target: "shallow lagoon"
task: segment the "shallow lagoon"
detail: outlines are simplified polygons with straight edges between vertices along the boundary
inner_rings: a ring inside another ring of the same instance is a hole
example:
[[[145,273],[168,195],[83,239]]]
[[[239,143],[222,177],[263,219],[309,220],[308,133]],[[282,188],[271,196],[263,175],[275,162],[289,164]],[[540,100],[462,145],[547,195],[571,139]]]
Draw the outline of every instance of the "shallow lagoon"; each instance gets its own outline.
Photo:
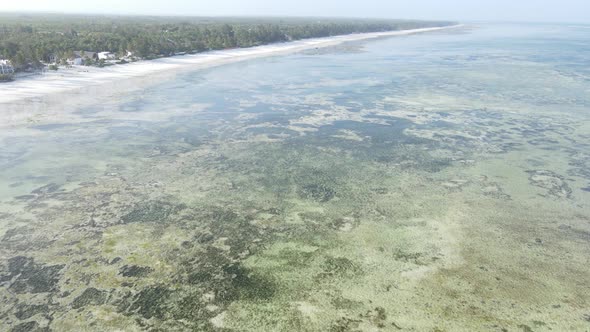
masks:
[[[27,331],[189,331],[584,331],[590,330],[590,121],[590,38],[588,27],[561,25],[483,25],[476,28],[348,44],[286,56],[266,58],[183,74],[170,80],[77,109],[68,122],[35,124],[11,130],[0,142],[0,330]]]

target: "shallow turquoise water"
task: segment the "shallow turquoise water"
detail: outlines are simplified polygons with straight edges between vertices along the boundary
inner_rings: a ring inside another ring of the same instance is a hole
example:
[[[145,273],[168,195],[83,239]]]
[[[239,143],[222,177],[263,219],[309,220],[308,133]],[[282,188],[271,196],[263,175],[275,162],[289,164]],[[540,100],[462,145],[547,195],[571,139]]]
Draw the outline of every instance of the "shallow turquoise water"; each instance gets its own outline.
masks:
[[[588,25],[482,25],[467,29],[385,39],[256,60],[178,75],[172,79],[80,107],[71,121],[32,123],[0,137],[0,330],[109,331],[163,330],[260,331],[416,331],[589,330],[590,258],[590,37]]]

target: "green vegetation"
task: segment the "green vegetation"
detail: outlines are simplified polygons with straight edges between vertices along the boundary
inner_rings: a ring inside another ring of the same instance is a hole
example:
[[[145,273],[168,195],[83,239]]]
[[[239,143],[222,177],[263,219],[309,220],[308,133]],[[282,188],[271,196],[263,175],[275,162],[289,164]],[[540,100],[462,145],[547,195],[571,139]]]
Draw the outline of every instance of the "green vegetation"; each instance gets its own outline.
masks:
[[[17,70],[42,67],[44,63],[60,62],[65,64],[66,59],[73,57],[75,51],[88,51],[95,52],[108,51],[123,57],[129,51],[139,58],[152,58],[172,55],[176,53],[194,53],[203,51],[252,46],[310,38],[356,33],[388,31],[449,25],[450,22],[390,20],[329,19],[317,18],[298,19],[294,18],[226,18],[154,17],[122,17],[68,15],[51,15],[13,14],[0,14],[0,58],[8,58]],[[85,61],[85,65],[96,64],[92,61]]]
[[[14,80],[13,79],[13,75],[11,74],[0,74],[0,82],[5,82]]]

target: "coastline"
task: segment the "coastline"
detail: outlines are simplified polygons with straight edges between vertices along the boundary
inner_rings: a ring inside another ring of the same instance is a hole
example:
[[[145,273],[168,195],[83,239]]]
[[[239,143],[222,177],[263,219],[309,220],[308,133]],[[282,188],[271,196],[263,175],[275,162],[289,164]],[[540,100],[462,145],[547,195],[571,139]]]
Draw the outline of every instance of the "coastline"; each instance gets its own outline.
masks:
[[[40,122],[41,118],[53,117],[56,112],[49,109],[49,104],[64,103],[64,98],[69,100],[68,106],[79,105],[83,98],[94,99],[100,95],[107,96],[126,89],[137,89],[154,82],[154,77],[163,79],[185,71],[203,69],[257,58],[289,54],[310,49],[334,46],[342,43],[386,37],[401,36],[458,28],[464,26],[460,24],[451,26],[382,32],[354,34],[311,39],[246,48],[206,52],[193,55],[176,56],[143,61],[103,68],[79,66],[54,72],[50,72],[5,83],[0,86],[0,128],[9,127],[32,122],[31,118],[36,113],[42,113],[33,122]],[[100,92],[99,87],[109,85],[109,89]]]

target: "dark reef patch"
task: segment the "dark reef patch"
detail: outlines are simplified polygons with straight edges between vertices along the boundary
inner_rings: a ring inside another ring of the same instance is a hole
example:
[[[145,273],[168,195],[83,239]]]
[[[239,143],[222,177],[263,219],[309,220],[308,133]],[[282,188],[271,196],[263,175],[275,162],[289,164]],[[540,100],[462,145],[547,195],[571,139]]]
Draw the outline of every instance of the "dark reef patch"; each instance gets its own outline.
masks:
[[[172,293],[172,291],[161,285],[154,286],[144,289],[134,296],[131,304],[125,311],[130,314],[133,313],[137,313],[147,319],[151,319],[153,317],[160,319],[164,319],[168,310],[168,299]]]
[[[53,292],[58,290],[59,277],[64,265],[60,265],[46,266],[42,264],[36,264],[33,258],[19,256],[8,259],[8,274],[0,275],[0,282],[13,280],[8,289],[18,294],[29,293],[38,293]]]
[[[19,324],[14,327],[9,331],[12,332],[48,332],[52,331],[47,327],[43,328],[41,328],[37,322],[33,321],[29,322],[27,322]]]
[[[486,196],[502,200],[512,200],[511,196],[506,193],[505,192],[499,183],[493,182],[489,182],[484,185],[482,189],[482,193]]]
[[[399,118],[388,117],[387,124],[380,124],[368,122],[361,122],[348,120],[340,121],[335,121],[334,124],[321,126],[317,132],[312,132],[305,136],[301,137],[295,137],[292,142],[318,146],[325,146],[336,147],[352,151],[360,156],[371,154],[373,149],[391,149],[392,146],[403,145],[415,145],[431,143],[433,141],[404,134],[404,129],[409,128],[414,125],[411,121]],[[343,130],[349,130],[356,133],[361,137],[365,137],[369,139],[365,142],[356,142],[339,138]]]
[[[329,329],[329,332],[354,332],[359,331],[358,328],[362,320],[356,319],[352,319],[347,317],[343,317],[332,323],[332,324]]]
[[[132,277],[141,278],[146,276],[153,271],[153,269],[149,267],[145,267],[134,265],[128,266],[130,265],[126,265],[122,267],[121,267],[119,271],[119,274],[125,277]]]
[[[333,296],[330,302],[336,309],[346,309],[344,310],[356,309],[360,308],[363,306],[363,302],[348,299],[339,294],[340,295]]]
[[[158,201],[153,201],[134,207],[136,208],[121,218],[121,219],[124,224],[150,222],[156,222],[163,223],[168,221],[171,216],[186,208],[186,205],[175,205],[170,203]]]
[[[264,134],[272,138],[272,137],[276,138],[287,137],[298,136],[298,132],[293,130],[279,127],[252,127],[254,128],[249,128],[245,131],[248,133],[257,134]]]
[[[20,320],[25,320],[30,318],[40,313],[46,313],[49,311],[49,307],[47,304],[39,305],[35,305],[19,304],[16,308],[15,317],[19,319]]]
[[[90,305],[101,305],[105,303],[107,299],[108,295],[106,291],[102,291],[95,288],[88,288],[79,296],[72,302],[72,309],[78,309]]]
[[[327,256],[323,265],[323,271],[317,277],[320,279],[329,279],[335,277],[352,277],[362,272],[362,270],[358,264],[347,258],[343,257],[339,257]]]
[[[570,154],[570,159],[569,164],[572,168],[568,170],[568,175],[573,176],[578,176],[590,181],[590,155],[583,153],[579,153],[575,151]]]
[[[224,252],[210,246],[207,251],[201,258],[182,265],[184,269],[181,281],[186,284],[196,286],[200,288],[214,293],[216,303],[223,305],[239,299],[248,299],[252,300],[261,299],[269,299],[274,295],[276,286],[272,280],[253,273],[249,270],[237,263]]]
[[[181,298],[173,302],[174,309],[170,312],[173,319],[176,320],[181,320],[189,322],[192,331],[219,331],[219,329],[215,329],[209,320],[216,315],[215,309],[214,311],[207,309],[207,305],[202,293],[198,291],[188,291],[182,293]]]
[[[570,225],[563,224],[559,226],[558,227],[559,230],[565,233],[569,236],[573,238],[575,238],[585,242],[590,242],[590,231],[588,231],[575,227],[573,227]]]
[[[30,227],[19,227],[7,230],[0,241],[0,248],[21,252],[29,250],[37,250],[45,248],[51,245],[54,241],[54,240],[46,238],[46,234],[40,234]]]
[[[237,291],[240,299],[255,300],[267,300],[273,297],[276,291],[276,285],[271,279],[258,275],[239,265],[232,265],[224,267],[224,271],[229,277],[231,281],[230,285]]]
[[[258,116],[254,118],[248,119],[246,122],[247,125],[253,125],[265,123],[271,123],[277,125],[287,126],[291,120],[296,118],[301,115],[301,112],[292,111],[288,112],[282,112],[284,113],[274,112],[262,113],[256,112]],[[269,127],[265,129],[270,129]],[[292,131],[287,129],[287,131]]]
[[[316,201],[322,203],[332,200],[336,195],[339,184],[336,176],[322,169],[316,168],[305,168],[300,171],[298,176],[294,179],[297,186],[297,193],[301,198]]]
[[[59,190],[60,186],[60,185],[53,183],[37,188],[30,193],[37,195],[45,195],[53,193]]]
[[[306,252],[298,250],[288,249],[282,249],[279,253],[278,257],[284,262],[283,265],[287,268],[307,267],[309,263],[313,260],[314,252]]]
[[[301,187],[299,191],[299,196],[303,198],[317,201],[322,203],[330,201],[336,194],[335,190],[332,188],[323,184],[308,184]]]

